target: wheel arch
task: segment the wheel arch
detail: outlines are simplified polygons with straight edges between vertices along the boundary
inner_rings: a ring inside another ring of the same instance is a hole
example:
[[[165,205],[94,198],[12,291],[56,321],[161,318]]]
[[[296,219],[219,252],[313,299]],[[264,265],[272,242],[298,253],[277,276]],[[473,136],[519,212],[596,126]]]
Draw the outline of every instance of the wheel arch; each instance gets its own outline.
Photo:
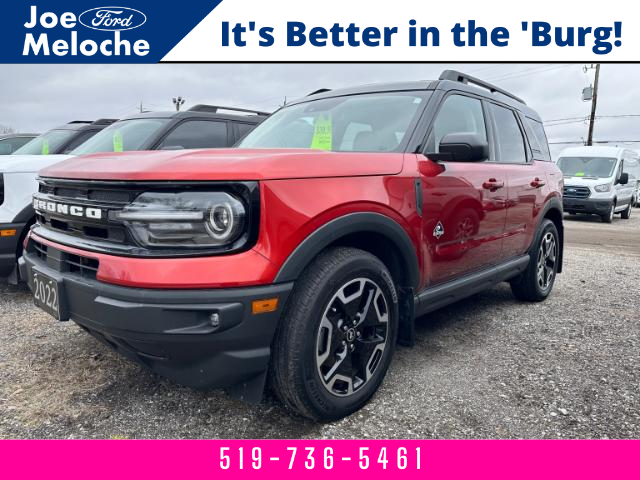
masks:
[[[359,248],[375,255],[388,267],[399,286],[415,289],[419,285],[420,279],[419,263],[415,248],[409,236],[402,226],[386,215],[370,212],[359,212],[341,216],[330,221],[317,229],[304,239],[289,256],[276,275],[274,282],[278,283],[294,281],[304,270],[322,251],[334,246],[349,246]]]
[[[560,244],[559,253],[558,273],[562,273],[563,261],[564,239],[563,214],[563,209],[561,200],[557,197],[551,197],[547,202],[544,207],[540,217],[537,228],[539,228],[541,222],[547,219],[553,222],[558,232]]]

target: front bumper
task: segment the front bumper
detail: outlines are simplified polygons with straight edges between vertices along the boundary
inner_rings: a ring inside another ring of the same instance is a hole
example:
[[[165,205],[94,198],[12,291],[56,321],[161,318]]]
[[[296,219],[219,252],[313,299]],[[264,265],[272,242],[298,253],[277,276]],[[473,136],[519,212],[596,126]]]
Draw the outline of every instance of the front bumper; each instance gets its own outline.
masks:
[[[609,199],[587,198],[583,199],[563,197],[563,210],[566,212],[587,213],[600,215],[604,215],[608,214],[613,204],[613,200]]]
[[[6,277],[10,275],[16,266],[16,256],[21,235],[26,225],[25,223],[16,223],[4,224],[0,224],[0,230],[14,230],[16,231],[15,235],[5,236],[0,236],[0,277]]]
[[[255,287],[199,290],[166,290],[125,287],[107,284],[74,272],[65,271],[64,251],[50,249],[46,260],[29,248],[19,262],[21,273],[33,290],[31,273],[34,269],[61,282],[60,303],[65,315],[93,335],[125,356],[178,383],[198,389],[229,387],[232,393],[254,402],[262,391],[270,356],[270,346],[280,316],[292,287],[291,283]],[[252,314],[252,301],[278,297],[278,308],[273,312]],[[218,313],[219,327],[213,327],[210,318],[213,313]]]

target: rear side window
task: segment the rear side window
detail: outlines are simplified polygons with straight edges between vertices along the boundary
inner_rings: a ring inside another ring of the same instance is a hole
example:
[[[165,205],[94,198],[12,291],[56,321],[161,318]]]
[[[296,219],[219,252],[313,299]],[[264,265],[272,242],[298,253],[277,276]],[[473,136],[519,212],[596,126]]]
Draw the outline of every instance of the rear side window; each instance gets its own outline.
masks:
[[[460,95],[451,95],[445,99],[435,119],[433,126],[426,143],[426,152],[432,154],[439,153],[439,149],[440,143],[444,136],[454,133],[464,133],[477,134],[485,141],[487,140],[486,125],[481,101],[477,99]]]
[[[228,146],[227,130],[227,126],[226,122],[196,120],[184,121],[179,125],[170,133],[165,138],[162,142],[159,148],[163,149],[171,148],[180,149],[223,148]]]
[[[513,111],[495,104],[491,104],[490,107],[493,113],[494,120],[496,125],[496,138],[498,146],[499,157],[499,161],[505,163],[527,163],[527,157],[523,135],[515,115]]]
[[[551,161],[551,158],[546,135],[542,123],[530,118],[526,117],[523,122],[525,126],[526,133],[533,153],[533,157],[537,160],[547,161]]]
[[[242,123],[235,123],[236,129],[237,134],[236,135],[237,139],[241,139],[254,128],[255,128],[255,125]]]

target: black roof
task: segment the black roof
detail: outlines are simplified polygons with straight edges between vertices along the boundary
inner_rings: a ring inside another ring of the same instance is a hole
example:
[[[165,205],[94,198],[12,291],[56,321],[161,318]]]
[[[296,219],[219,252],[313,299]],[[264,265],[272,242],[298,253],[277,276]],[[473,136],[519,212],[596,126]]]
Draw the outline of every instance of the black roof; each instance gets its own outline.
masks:
[[[110,119],[104,118],[93,121],[79,120],[75,120],[63,125],[54,128],[54,130],[72,130],[77,131],[84,130],[90,128],[100,127],[103,128],[117,121],[117,119]]]
[[[333,90],[324,88],[315,91],[303,98],[289,103],[289,105],[306,102],[317,99],[358,94],[416,90],[455,90],[477,94],[506,104],[520,111],[525,115],[540,121],[539,115],[532,109],[526,105],[522,99],[501,88],[461,72],[445,69],[438,80],[430,80],[372,84]]]
[[[258,111],[233,107],[224,107],[220,106],[199,104],[187,110],[177,112],[173,111],[146,112],[132,115],[125,117],[120,120],[127,120],[143,118],[175,118],[179,119],[184,118],[215,118],[225,120],[232,120],[250,123],[258,123],[265,119],[270,113]],[[235,112],[237,113],[222,113],[223,111]]]

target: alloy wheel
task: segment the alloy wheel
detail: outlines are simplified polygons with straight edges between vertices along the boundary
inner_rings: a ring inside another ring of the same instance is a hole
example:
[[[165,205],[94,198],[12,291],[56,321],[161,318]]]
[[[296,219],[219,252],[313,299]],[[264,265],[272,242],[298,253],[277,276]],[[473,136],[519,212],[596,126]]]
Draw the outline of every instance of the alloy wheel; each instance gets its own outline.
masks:
[[[316,367],[322,383],[329,392],[337,396],[349,396],[360,390],[373,376],[380,365],[388,342],[389,332],[389,310],[387,300],[381,288],[369,278],[358,278],[349,281],[338,289],[329,302],[325,310],[317,332],[316,345]]]
[[[537,282],[541,290],[546,292],[550,287],[556,272],[557,250],[557,243],[555,237],[552,232],[547,232],[543,238],[539,250],[537,264]]]

